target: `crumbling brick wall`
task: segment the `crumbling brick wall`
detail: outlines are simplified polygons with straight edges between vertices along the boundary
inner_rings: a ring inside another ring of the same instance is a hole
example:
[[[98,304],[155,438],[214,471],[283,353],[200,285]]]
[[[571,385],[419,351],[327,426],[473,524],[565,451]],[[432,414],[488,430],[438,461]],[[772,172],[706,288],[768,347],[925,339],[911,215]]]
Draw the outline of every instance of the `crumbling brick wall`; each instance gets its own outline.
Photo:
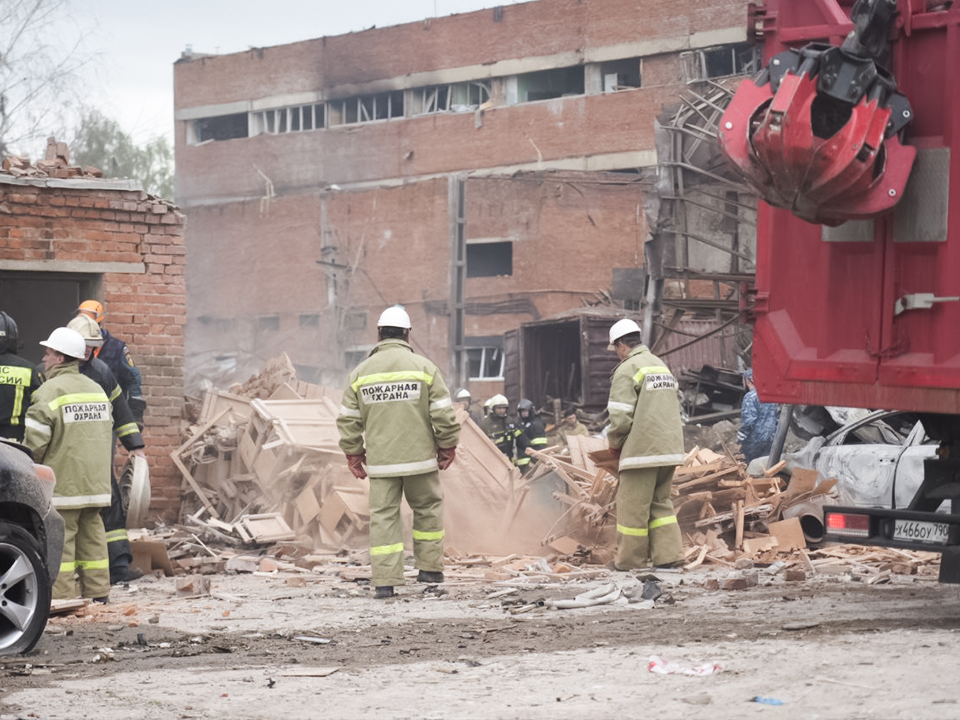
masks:
[[[126,342],[142,374],[147,407],[144,434],[150,466],[152,497],[150,516],[174,520],[179,510],[181,478],[168,454],[180,444],[180,420],[183,401],[183,327],[186,319],[184,216],[170,204],[138,190],[116,189],[130,184],[84,179],[71,188],[72,181],[10,179],[0,183],[0,260],[5,268],[28,267],[35,272],[85,272],[85,268],[138,268],[138,272],[102,272],[102,299],[107,311],[106,328]]]

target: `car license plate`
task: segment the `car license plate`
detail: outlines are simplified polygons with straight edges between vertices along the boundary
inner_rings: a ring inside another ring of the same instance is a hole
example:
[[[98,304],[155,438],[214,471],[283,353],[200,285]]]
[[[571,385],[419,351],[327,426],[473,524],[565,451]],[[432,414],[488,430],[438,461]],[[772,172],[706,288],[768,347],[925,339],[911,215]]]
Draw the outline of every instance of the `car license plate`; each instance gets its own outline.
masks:
[[[926,522],[897,519],[895,523],[893,535],[893,539],[898,540],[938,544],[945,544],[948,539],[949,524],[944,523]]]

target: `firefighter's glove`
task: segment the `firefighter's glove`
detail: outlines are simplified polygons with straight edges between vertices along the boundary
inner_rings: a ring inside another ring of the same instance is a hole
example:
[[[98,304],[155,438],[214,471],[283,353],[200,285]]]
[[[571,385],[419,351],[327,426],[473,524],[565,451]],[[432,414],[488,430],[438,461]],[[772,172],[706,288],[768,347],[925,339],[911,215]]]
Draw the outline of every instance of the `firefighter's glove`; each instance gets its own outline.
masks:
[[[363,466],[366,462],[365,452],[357,455],[346,455],[348,462],[349,469],[354,476],[359,479],[363,479],[367,477],[367,474]]]
[[[448,448],[438,448],[437,453],[438,466],[440,470],[445,470],[451,466],[454,461],[456,454],[456,446]]]

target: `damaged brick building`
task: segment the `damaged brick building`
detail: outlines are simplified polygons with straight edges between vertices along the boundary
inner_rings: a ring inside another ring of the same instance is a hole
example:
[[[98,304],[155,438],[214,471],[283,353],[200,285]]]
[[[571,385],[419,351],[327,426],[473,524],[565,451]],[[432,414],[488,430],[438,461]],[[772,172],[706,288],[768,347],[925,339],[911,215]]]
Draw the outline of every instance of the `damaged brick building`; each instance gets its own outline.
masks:
[[[183,327],[186,317],[183,215],[169,203],[144,193],[138,181],[75,176],[64,173],[13,169],[0,172],[0,307],[17,320],[23,357],[38,363],[44,353],[38,342],[71,319],[82,299],[99,298],[106,307],[105,327],[127,343],[141,372],[146,403],[144,439],[150,463],[152,497],[150,517],[176,518],[179,509],[181,479],[168,455],[180,444],[180,420],[183,401]]]
[[[414,346],[446,368],[451,385],[469,385],[478,397],[503,388],[503,334],[525,323],[598,302],[638,311],[644,294],[644,246],[652,233],[645,204],[656,180],[655,120],[691,80],[735,74],[754,56],[746,41],[747,2],[740,0],[543,0],[221,56],[186,52],[175,65],[177,201],[188,215],[186,366],[188,386],[207,379],[220,386],[245,378],[282,350],[290,354],[303,380],[334,384],[375,342],[375,322],[384,305],[403,303],[414,321]]]

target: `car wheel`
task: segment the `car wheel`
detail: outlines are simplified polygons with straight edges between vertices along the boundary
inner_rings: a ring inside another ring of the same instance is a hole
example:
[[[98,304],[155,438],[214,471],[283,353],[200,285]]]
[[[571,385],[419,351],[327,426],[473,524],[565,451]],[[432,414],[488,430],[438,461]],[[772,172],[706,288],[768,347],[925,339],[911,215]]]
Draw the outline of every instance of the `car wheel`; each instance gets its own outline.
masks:
[[[0,521],[0,654],[26,653],[34,647],[44,630],[49,614],[52,590],[49,576],[37,540],[19,526]]]

